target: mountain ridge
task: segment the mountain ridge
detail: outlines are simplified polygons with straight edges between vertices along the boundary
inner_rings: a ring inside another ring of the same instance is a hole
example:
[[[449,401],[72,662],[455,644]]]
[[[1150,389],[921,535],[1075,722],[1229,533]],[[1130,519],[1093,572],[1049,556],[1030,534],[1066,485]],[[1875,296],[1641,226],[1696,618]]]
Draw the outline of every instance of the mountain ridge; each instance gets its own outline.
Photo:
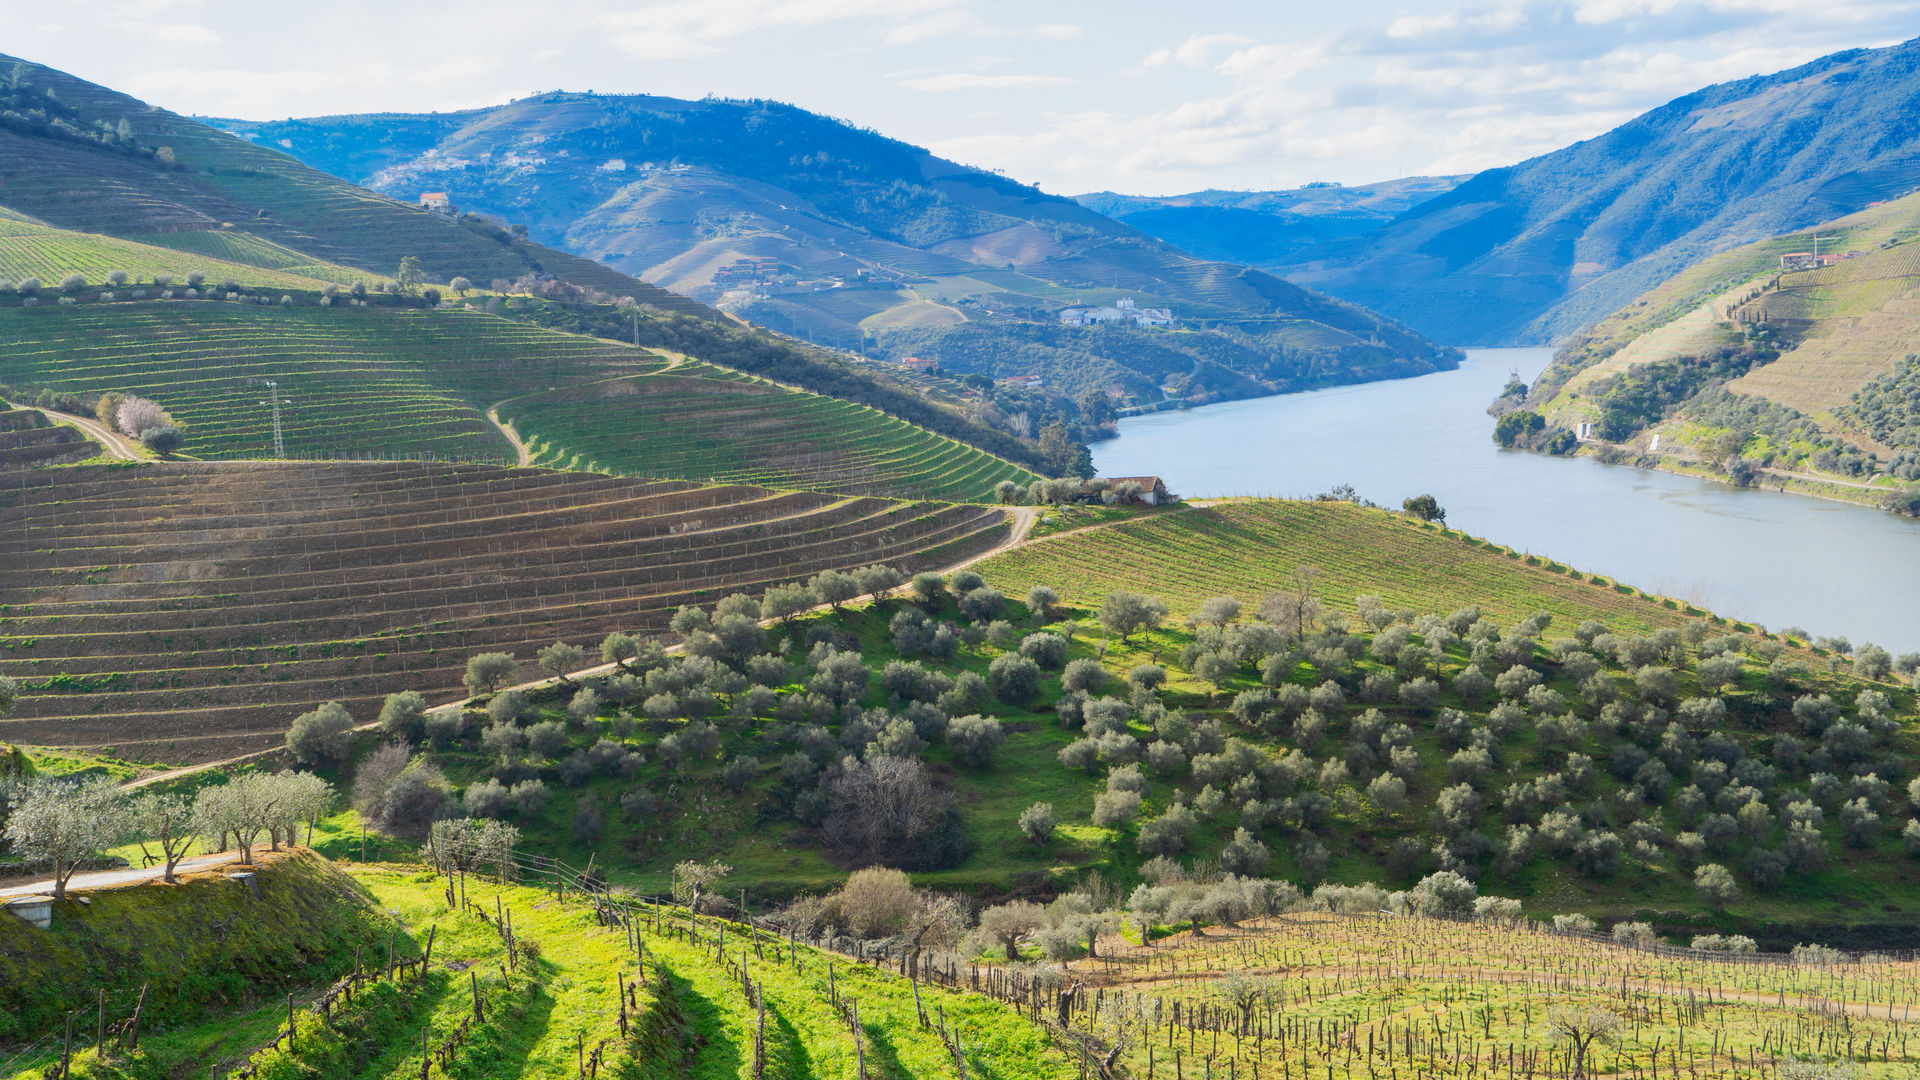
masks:
[[[1096,384],[1138,402],[1159,401],[1169,365],[1121,362],[1090,378],[1088,358],[1165,347],[1188,357],[1175,367],[1191,374],[1190,399],[1292,389],[1322,370],[1376,377],[1436,370],[1456,362],[1449,351],[1376,314],[1245,267],[1201,259],[1069,200],[801,108],[780,102],[552,92],[458,114],[366,114],[266,122],[214,120],[229,130],[391,195],[444,191],[457,205],[525,224],[529,235],[790,334],[893,359],[922,355],[967,374],[1036,374],[1073,394]],[[1172,311],[1188,334],[1150,337],[1090,326],[1069,347],[1026,341],[1002,367],[972,360],[975,351],[949,339],[960,328],[1058,325],[1062,308],[1112,306],[1122,299]],[[1251,344],[1254,360],[1220,347],[1228,331]]]

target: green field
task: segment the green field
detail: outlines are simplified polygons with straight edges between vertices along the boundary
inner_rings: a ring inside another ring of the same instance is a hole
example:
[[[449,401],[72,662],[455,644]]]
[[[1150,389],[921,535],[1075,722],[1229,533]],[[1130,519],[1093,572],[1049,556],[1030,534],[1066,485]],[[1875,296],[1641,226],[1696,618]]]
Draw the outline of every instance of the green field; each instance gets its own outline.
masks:
[[[1093,604],[1120,584],[1164,598],[1177,613],[1190,613],[1211,596],[1232,595],[1248,605],[1295,585],[1303,568],[1313,569],[1318,589],[1330,602],[1345,607],[1361,594],[1379,595],[1390,606],[1440,612],[1471,602],[1501,620],[1518,620],[1540,609],[1575,623],[1593,617],[1638,632],[1681,625],[1686,617],[1674,602],[1650,599],[1612,581],[1574,573],[1564,566],[1391,514],[1345,503],[1247,499],[1222,501],[1177,513],[1164,513],[1119,526],[1060,535],[992,558],[978,569],[1013,594],[1044,583],[1078,604]]]
[[[632,367],[659,364],[653,354],[615,343],[558,333],[475,312],[315,306],[310,302],[289,308],[209,302],[151,302],[0,311],[0,381],[85,395],[114,391],[148,396],[164,405],[187,428],[183,454],[207,459],[271,457],[273,442],[265,381],[276,381],[282,398],[285,448],[290,457],[433,456],[448,459],[512,462],[514,455],[504,436],[483,416],[487,406],[503,397]]]
[[[703,364],[689,364],[660,373],[618,379],[575,389],[520,398],[503,404],[499,412],[536,451],[535,463],[633,475],[903,497],[988,501],[998,481],[1030,484],[1036,477],[1026,469],[868,407],[756,380]]]
[[[237,233],[189,233],[155,236],[150,243],[56,228],[11,218],[0,218],[0,278],[12,282],[32,277],[38,279],[49,296],[68,275],[80,274],[95,291],[115,288],[106,281],[110,271],[123,271],[133,280],[124,288],[146,287],[151,296],[161,291],[151,284],[157,274],[171,275],[174,289],[185,289],[188,274],[203,273],[210,285],[231,281],[251,289],[282,289],[305,293],[317,292],[331,282],[348,286],[358,281],[373,285],[384,279],[379,275],[321,262],[269,242]]]

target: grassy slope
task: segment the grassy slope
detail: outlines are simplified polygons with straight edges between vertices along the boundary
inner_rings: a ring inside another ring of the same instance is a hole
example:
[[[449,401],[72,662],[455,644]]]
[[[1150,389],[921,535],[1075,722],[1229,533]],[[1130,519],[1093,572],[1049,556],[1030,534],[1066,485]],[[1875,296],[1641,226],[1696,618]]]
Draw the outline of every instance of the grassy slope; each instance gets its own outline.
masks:
[[[1624,630],[1644,631],[1683,623],[1681,611],[1613,583],[1579,578],[1555,564],[1384,512],[1343,503],[1264,500],[1233,500],[1102,529],[1068,534],[997,556],[977,568],[1013,596],[1038,583],[1052,586],[1073,603],[1092,606],[1113,589],[1125,587],[1162,597],[1177,611],[1191,611],[1210,596],[1233,595],[1252,606],[1264,595],[1294,586],[1300,567],[1313,567],[1322,596],[1344,608],[1359,594],[1378,594],[1390,606],[1443,613],[1471,602],[1506,623],[1544,609],[1563,621],[1598,618]]]
[[[314,292],[330,283],[377,282],[380,277],[334,264],[323,263],[264,240],[239,233],[186,233],[157,237],[148,243],[0,218],[0,277],[11,282],[34,276],[50,292],[70,274],[81,274],[95,289],[106,287],[108,273],[120,269],[133,277],[132,288],[161,274],[172,275],[175,288],[184,288],[188,274],[202,272],[211,285],[230,280],[246,287]]]
[[[834,491],[852,494],[894,494],[973,501],[990,499],[994,484],[1008,479],[1024,486],[1037,478],[1028,470],[866,407],[737,375],[708,365],[694,364],[633,378],[616,379],[580,389],[519,398],[502,406],[500,413],[529,444],[537,444],[536,463],[680,479]]]
[[[344,881],[360,904],[375,903],[392,919],[402,960],[420,956],[432,930],[433,966],[424,980],[374,985],[335,1012],[331,1024],[302,1009],[295,1044],[255,1052],[250,1061],[265,1080],[322,1074],[334,1080],[417,1077],[421,1033],[437,1048],[470,1017],[475,984],[486,1002],[487,1020],[472,1027],[454,1062],[454,1076],[559,1079],[573,1076],[582,1050],[606,1043],[606,1074],[632,1078],[702,1077],[708,1080],[751,1080],[756,1010],[740,989],[740,963],[765,996],[768,1074],[855,1080],[854,1043],[828,999],[830,962],[837,992],[859,1000],[869,1066],[899,1078],[943,1076],[953,1067],[942,1043],[915,1023],[916,996],[905,980],[803,947],[794,958],[781,943],[759,953],[738,950],[745,928],[704,918],[699,943],[686,940],[684,914],[669,909],[662,933],[643,920],[639,935],[646,959],[638,970],[624,930],[601,925],[592,906],[571,896],[564,903],[540,883],[498,884],[472,873],[458,887],[474,911],[449,909],[443,879],[416,865],[371,865],[348,868],[348,876],[305,853],[290,859]],[[194,1074],[215,1057],[234,1065],[233,1045],[262,1044],[285,1030],[286,1008],[278,1000],[261,1009],[211,1010],[143,1039],[141,1053],[102,1064],[89,1051],[78,1055],[74,1076],[134,1080]],[[983,998],[926,987],[919,994],[930,1014],[938,1010],[964,1034],[971,1070],[1009,1080],[1059,1080],[1072,1071],[1040,1027]],[[538,956],[507,973],[508,949],[490,916],[509,911],[517,942],[538,945]],[[616,986],[635,981],[631,1041],[621,1038]],[[723,961],[710,948],[717,928],[724,929],[729,946]],[[322,892],[314,902],[334,903],[336,896]],[[134,890],[149,902],[156,889]]]
[[[616,880],[663,890],[671,864],[690,855],[720,857],[737,868],[736,882],[773,895],[829,887],[840,876],[787,814],[792,795],[773,766],[793,749],[771,721],[729,729],[718,757],[677,771],[659,760],[651,747],[681,722],[644,722],[636,746],[651,759],[630,778],[610,776],[558,795],[538,818],[517,821],[537,846],[583,863],[594,851]],[[922,883],[989,892],[1061,885],[1094,868],[1127,886],[1140,859],[1131,829],[1088,824],[1100,781],[1060,766],[1055,755],[1077,735],[1058,726],[1050,708],[1060,694],[1055,676],[1030,707],[991,706],[1010,735],[990,770],[971,771],[937,743],[925,755],[931,768],[956,794],[974,850],[959,867],[917,875]],[[1582,619],[1597,618],[1624,634],[1689,622],[1665,603],[1566,577],[1369,513],[1390,536],[1378,570],[1328,563],[1321,594],[1339,612],[1360,592],[1379,592],[1391,603],[1440,614],[1475,600],[1501,625],[1543,607],[1557,614],[1546,641],[1567,637]],[[1841,848],[1833,803],[1823,828],[1834,859],[1826,869],[1795,874],[1776,890],[1751,886],[1723,918],[1749,934],[1862,935],[1891,914],[1920,909],[1897,834],[1908,813],[1897,791],[1882,812],[1886,826],[1863,852]],[[1237,588],[1250,601],[1264,554],[1283,549],[1269,537],[1254,549],[1244,528],[1212,546],[1153,545],[1162,558],[1187,554],[1238,579],[1135,576],[1136,566],[1153,567],[1125,534],[1139,530],[1156,539],[1208,521],[1196,511],[1037,544],[982,566],[990,581],[1014,595],[1032,579],[1054,584],[1082,605],[1097,588],[1068,554],[1082,554],[1114,579],[1180,585],[1166,591],[1176,613],[1192,610],[1201,598]],[[1389,720],[1409,723],[1422,765],[1410,781],[1413,803],[1404,811],[1382,812],[1362,792],[1377,765],[1320,788],[1334,800],[1331,822],[1317,833],[1333,852],[1329,880],[1407,882],[1385,864],[1394,839],[1436,840],[1427,818],[1454,748],[1440,739],[1428,714],[1389,702],[1380,706]],[[1484,871],[1483,888],[1526,898],[1531,909],[1612,913],[1658,908],[1679,925],[1702,917],[1687,863],[1663,846],[1655,856],[1628,855],[1613,875],[1580,874],[1565,856],[1537,856],[1516,872]],[[1220,718],[1227,731],[1278,755],[1296,747],[1285,726],[1256,732],[1224,714],[1232,695],[1260,684],[1245,667],[1220,692],[1182,669],[1179,656],[1192,633],[1170,624],[1126,644],[1081,633],[1070,655],[1098,657],[1116,679],[1138,663],[1157,662],[1173,669],[1166,705]],[[1724,729],[1749,755],[1767,761],[1775,735],[1801,732],[1786,708],[1801,693],[1830,693],[1845,707],[1868,683],[1819,670],[1819,660],[1801,655],[1817,669],[1779,685],[1754,660],[1724,697],[1734,719],[1717,728],[1689,724],[1696,738]],[[1482,788],[1487,813],[1480,826],[1497,838],[1505,827],[1498,805],[1502,787],[1559,770],[1560,753],[1538,743],[1529,721],[1503,740],[1500,764]],[[1637,814],[1608,769],[1616,737],[1592,733],[1572,745],[1597,763],[1596,785],[1581,803],[1622,834]],[[893,656],[885,609],[852,611],[830,621],[876,669]],[[1911,770],[1913,695],[1883,683],[1902,730],[1883,769],[1902,779]],[[1313,757],[1341,757],[1347,723],[1365,709],[1350,694],[1364,675],[1386,670],[1373,658],[1338,676],[1349,688],[1349,706]],[[1016,818],[1035,801],[1051,801],[1063,825],[1052,846],[1035,847],[1021,838]],[[1236,803],[1204,823],[1186,850],[1195,859],[1215,854],[1239,824]],[[1276,875],[1301,881],[1294,832],[1258,830],[1273,852]],[[603,834],[586,841],[570,832],[579,799],[599,800],[612,814]],[[458,783],[481,778],[492,764],[470,744],[441,757]],[[760,762],[759,777],[738,795],[720,785],[720,764],[739,754]],[[1145,814],[1159,812],[1179,790],[1190,803],[1202,785],[1187,777],[1153,780]],[[651,816],[622,814],[618,797],[639,786],[657,793],[661,809]],[[983,673],[997,650],[983,644],[933,668]],[[1574,680],[1542,662],[1547,684],[1591,717]],[[1767,798],[1777,808],[1802,796],[1791,771]],[[579,747],[609,733],[612,708],[574,738]],[[1323,551],[1359,544],[1364,534],[1328,529]],[[1441,703],[1481,717],[1494,701],[1467,702],[1448,691]],[[1668,844],[1680,826],[1670,809],[1649,815]],[[1302,663],[1287,680],[1311,688],[1327,676]],[[1439,670],[1444,684],[1468,661],[1457,646]],[[1745,843],[1707,857],[1740,869]],[[1683,665],[1679,678],[1682,697],[1699,693]],[[1612,677],[1630,700],[1632,680],[1616,667]],[[886,706],[877,677],[866,704]],[[1688,780],[1684,761],[1667,796]],[[1361,516],[1355,508],[1302,508]],[[1132,735],[1152,738],[1136,719]]]
[[[70,899],[57,907],[50,931],[35,930],[12,918],[0,920],[0,1042],[36,1038],[61,1021],[66,1009],[93,1006],[98,989],[108,990],[110,1014],[127,1015],[142,984],[150,984],[144,1025],[172,1025],[328,977],[350,963],[355,945],[384,941],[389,923],[372,896],[323,860],[302,853],[271,859],[257,870],[264,901],[257,902],[222,870],[183,879],[182,884],[96,892],[87,906]]]
[[[1755,307],[1756,317],[1786,321],[1789,348],[1779,360],[1732,384],[1734,390],[1769,398],[1816,416],[1842,402],[1867,378],[1884,370],[1909,349],[1899,343],[1898,326],[1890,333],[1857,334],[1858,323],[1886,310],[1910,330],[1912,316],[1898,301],[1920,281],[1914,274],[1910,249],[1880,247],[1891,240],[1912,240],[1920,229],[1920,194],[1914,194],[1820,225],[1821,251],[1862,251],[1865,256],[1826,269],[1788,274],[1771,289],[1783,254],[1810,250],[1810,232],[1799,232],[1760,240],[1704,258],[1593,325],[1561,350],[1531,398],[1550,418],[1574,418],[1580,411],[1574,395],[1585,382],[1632,365],[1694,354],[1722,340],[1715,328],[1754,291],[1769,290]]]

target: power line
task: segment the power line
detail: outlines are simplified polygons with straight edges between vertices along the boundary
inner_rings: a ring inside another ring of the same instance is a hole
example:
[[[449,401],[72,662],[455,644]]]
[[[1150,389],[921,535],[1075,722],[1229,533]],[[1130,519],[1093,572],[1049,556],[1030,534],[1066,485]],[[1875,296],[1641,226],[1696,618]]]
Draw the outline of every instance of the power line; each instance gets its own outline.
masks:
[[[272,413],[274,456],[279,459],[285,457],[281,411],[280,407],[283,401],[277,390],[277,382],[269,380],[264,383],[269,389],[270,395],[269,400],[261,403],[272,405]]]

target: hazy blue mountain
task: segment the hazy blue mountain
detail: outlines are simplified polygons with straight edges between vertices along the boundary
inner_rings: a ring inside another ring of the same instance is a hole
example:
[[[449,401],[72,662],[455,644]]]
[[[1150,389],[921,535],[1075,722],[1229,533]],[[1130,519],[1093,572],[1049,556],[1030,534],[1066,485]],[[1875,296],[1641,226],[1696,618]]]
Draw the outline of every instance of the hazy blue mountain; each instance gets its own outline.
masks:
[[[530,236],[796,336],[877,354],[930,356],[953,368],[992,375],[1041,374],[1055,387],[1108,386],[1138,400],[1159,400],[1161,385],[1177,377],[1190,397],[1228,397],[1425,372],[1454,363],[1450,351],[1376,314],[1241,265],[1199,257],[1067,199],[793,106],[770,102],[550,93],[491,108],[450,114],[338,116],[266,123],[212,122],[403,202],[444,191],[456,207],[527,227]],[[1117,305],[1170,309],[1183,334],[1119,325],[1063,327],[1058,313],[1067,307]]]
[[[1381,228],[1299,253],[1285,262],[1289,279],[1378,310],[1440,340],[1460,344],[1537,342],[1565,336],[1714,251],[1825,221],[1920,188],[1920,38],[1895,47],[1838,53],[1787,71],[1716,85],[1677,99],[1596,138],[1508,167],[1483,172],[1445,194],[1408,209]]]
[[[1320,184],[1279,191],[1236,191],[1212,189],[1175,196],[1145,197],[1102,192],[1078,196],[1076,202],[1199,256],[1269,269],[1284,267],[1325,243],[1376,231],[1402,212],[1449,191],[1469,177],[1462,176],[1414,177],[1359,186]]]

